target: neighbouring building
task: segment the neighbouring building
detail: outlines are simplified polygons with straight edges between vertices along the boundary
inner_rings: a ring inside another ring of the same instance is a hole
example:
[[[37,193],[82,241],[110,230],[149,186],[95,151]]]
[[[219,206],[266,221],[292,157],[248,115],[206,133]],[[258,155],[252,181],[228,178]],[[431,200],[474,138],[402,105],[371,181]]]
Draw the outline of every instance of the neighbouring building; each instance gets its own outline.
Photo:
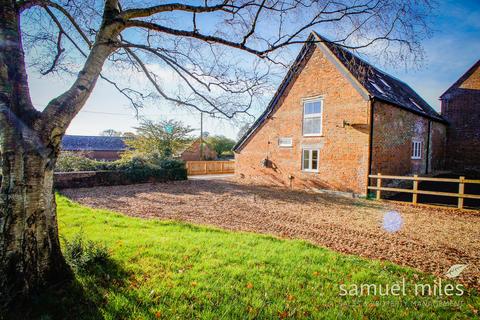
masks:
[[[195,139],[186,149],[180,152],[178,157],[185,161],[189,161],[212,160],[216,160],[216,152],[209,147],[207,143],[203,143],[203,151],[202,148],[202,142],[200,138]]]
[[[447,130],[447,142],[446,167],[451,170],[459,173],[480,172],[480,59],[444,93],[440,96],[441,104],[441,111],[442,115],[450,124]]]
[[[104,161],[112,161],[120,159],[121,153],[126,150],[126,146],[122,137],[102,136],[88,136],[66,135],[62,138],[61,150],[76,153],[92,159]]]
[[[446,121],[413,90],[405,83],[371,65],[347,50],[332,43],[312,32],[265,111],[234,147],[236,162],[235,174],[242,178],[297,188],[332,189],[366,195],[369,174],[399,175],[430,174],[444,167]]]

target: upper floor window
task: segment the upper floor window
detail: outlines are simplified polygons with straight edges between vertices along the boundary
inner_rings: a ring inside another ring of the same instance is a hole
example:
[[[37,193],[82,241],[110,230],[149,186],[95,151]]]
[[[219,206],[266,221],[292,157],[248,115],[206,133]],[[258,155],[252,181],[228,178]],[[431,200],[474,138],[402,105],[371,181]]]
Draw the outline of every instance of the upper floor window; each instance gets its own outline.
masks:
[[[412,154],[411,159],[421,159],[422,157],[422,141],[417,140],[413,140],[415,141],[412,141]]]
[[[303,136],[318,136],[322,135],[322,125],[323,103],[323,99],[316,99],[314,100],[308,100],[304,101],[303,105],[304,109],[303,116]]]

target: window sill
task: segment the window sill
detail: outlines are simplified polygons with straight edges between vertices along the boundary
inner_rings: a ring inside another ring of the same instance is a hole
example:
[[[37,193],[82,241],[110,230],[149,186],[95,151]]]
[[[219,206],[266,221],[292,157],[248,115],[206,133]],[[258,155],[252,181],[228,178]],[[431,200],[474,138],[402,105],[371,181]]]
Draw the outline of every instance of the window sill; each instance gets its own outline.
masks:
[[[412,157],[411,160],[422,160],[422,158]]]
[[[317,173],[320,171],[316,170],[308,170],[302,169],[302,172],[307,173]]]
[[[323,134],[317,135],[318,134],[314,134],[308,135],[310,134],[305,135],[304,133],[303,137],[324,137],[324,135]]]

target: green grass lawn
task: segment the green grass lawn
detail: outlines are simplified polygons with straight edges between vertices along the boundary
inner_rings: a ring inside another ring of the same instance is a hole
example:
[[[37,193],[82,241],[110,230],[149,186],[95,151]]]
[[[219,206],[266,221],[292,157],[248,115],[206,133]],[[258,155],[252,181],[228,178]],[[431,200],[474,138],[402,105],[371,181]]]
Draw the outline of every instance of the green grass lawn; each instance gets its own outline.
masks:
[[[152,319],[250,319],[300,318],[337,319],[436,319],[440,318],[453,319],[473,318],[480,307],[479,294],[471,290],[460,297],[415,296],[412,291],[414,283],[433,283],[434,277],[389,263],[340,254],[302,241],[283,240],[272,237],[248,233],[229,232],[211,228],[180,223],[138,219],[107,211],[90,209],[74,203],[63,197],[58,197],[59,226],[61,235],[68,239],[81,232],[86,238],[104,243],[111,252],[111,260],[106,266],[95,268],[87,274],[77,274],[76,283],[66,289],[54,289],[38,298],[33,305],[33,316],[49,319],[61,318]],[[407,282],[407,296],[341,296],[339,285],[367,283],[382,285],[401,283],[403,277]]]

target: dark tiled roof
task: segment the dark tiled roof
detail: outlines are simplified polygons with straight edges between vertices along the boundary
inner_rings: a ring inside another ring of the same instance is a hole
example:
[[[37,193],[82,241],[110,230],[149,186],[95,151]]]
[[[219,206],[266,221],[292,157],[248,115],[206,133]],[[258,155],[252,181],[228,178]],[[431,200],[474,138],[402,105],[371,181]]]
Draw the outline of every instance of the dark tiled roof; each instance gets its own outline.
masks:
[[[326,45],[329,50],[368,93],[372,98],[390,103],[402,108],[437,121],[446,122],[444,118],[440,115],[408,85],[400,80],[376,68],[347,50],[312,32],[306,41],[295,61],[280,85],[268,106],[262,114],[233,148],[234,152],[239,149],[275,109],[277,103],[296,74],[304,59],[308,56],[317,41]]]
[[[393,104],[415,113],[420,114],[438,121],[445,121],[441,116],[406,83],[378,69],[352,53],[322,37],[317,34],[315,34],[330,50],[337,58],[369,93],[373,97]]]
[[[126,149],[125,144],[122,137],[96,136],[87,136],[65,135],[62,140],[61,149],[67,151],[122,151]]]

